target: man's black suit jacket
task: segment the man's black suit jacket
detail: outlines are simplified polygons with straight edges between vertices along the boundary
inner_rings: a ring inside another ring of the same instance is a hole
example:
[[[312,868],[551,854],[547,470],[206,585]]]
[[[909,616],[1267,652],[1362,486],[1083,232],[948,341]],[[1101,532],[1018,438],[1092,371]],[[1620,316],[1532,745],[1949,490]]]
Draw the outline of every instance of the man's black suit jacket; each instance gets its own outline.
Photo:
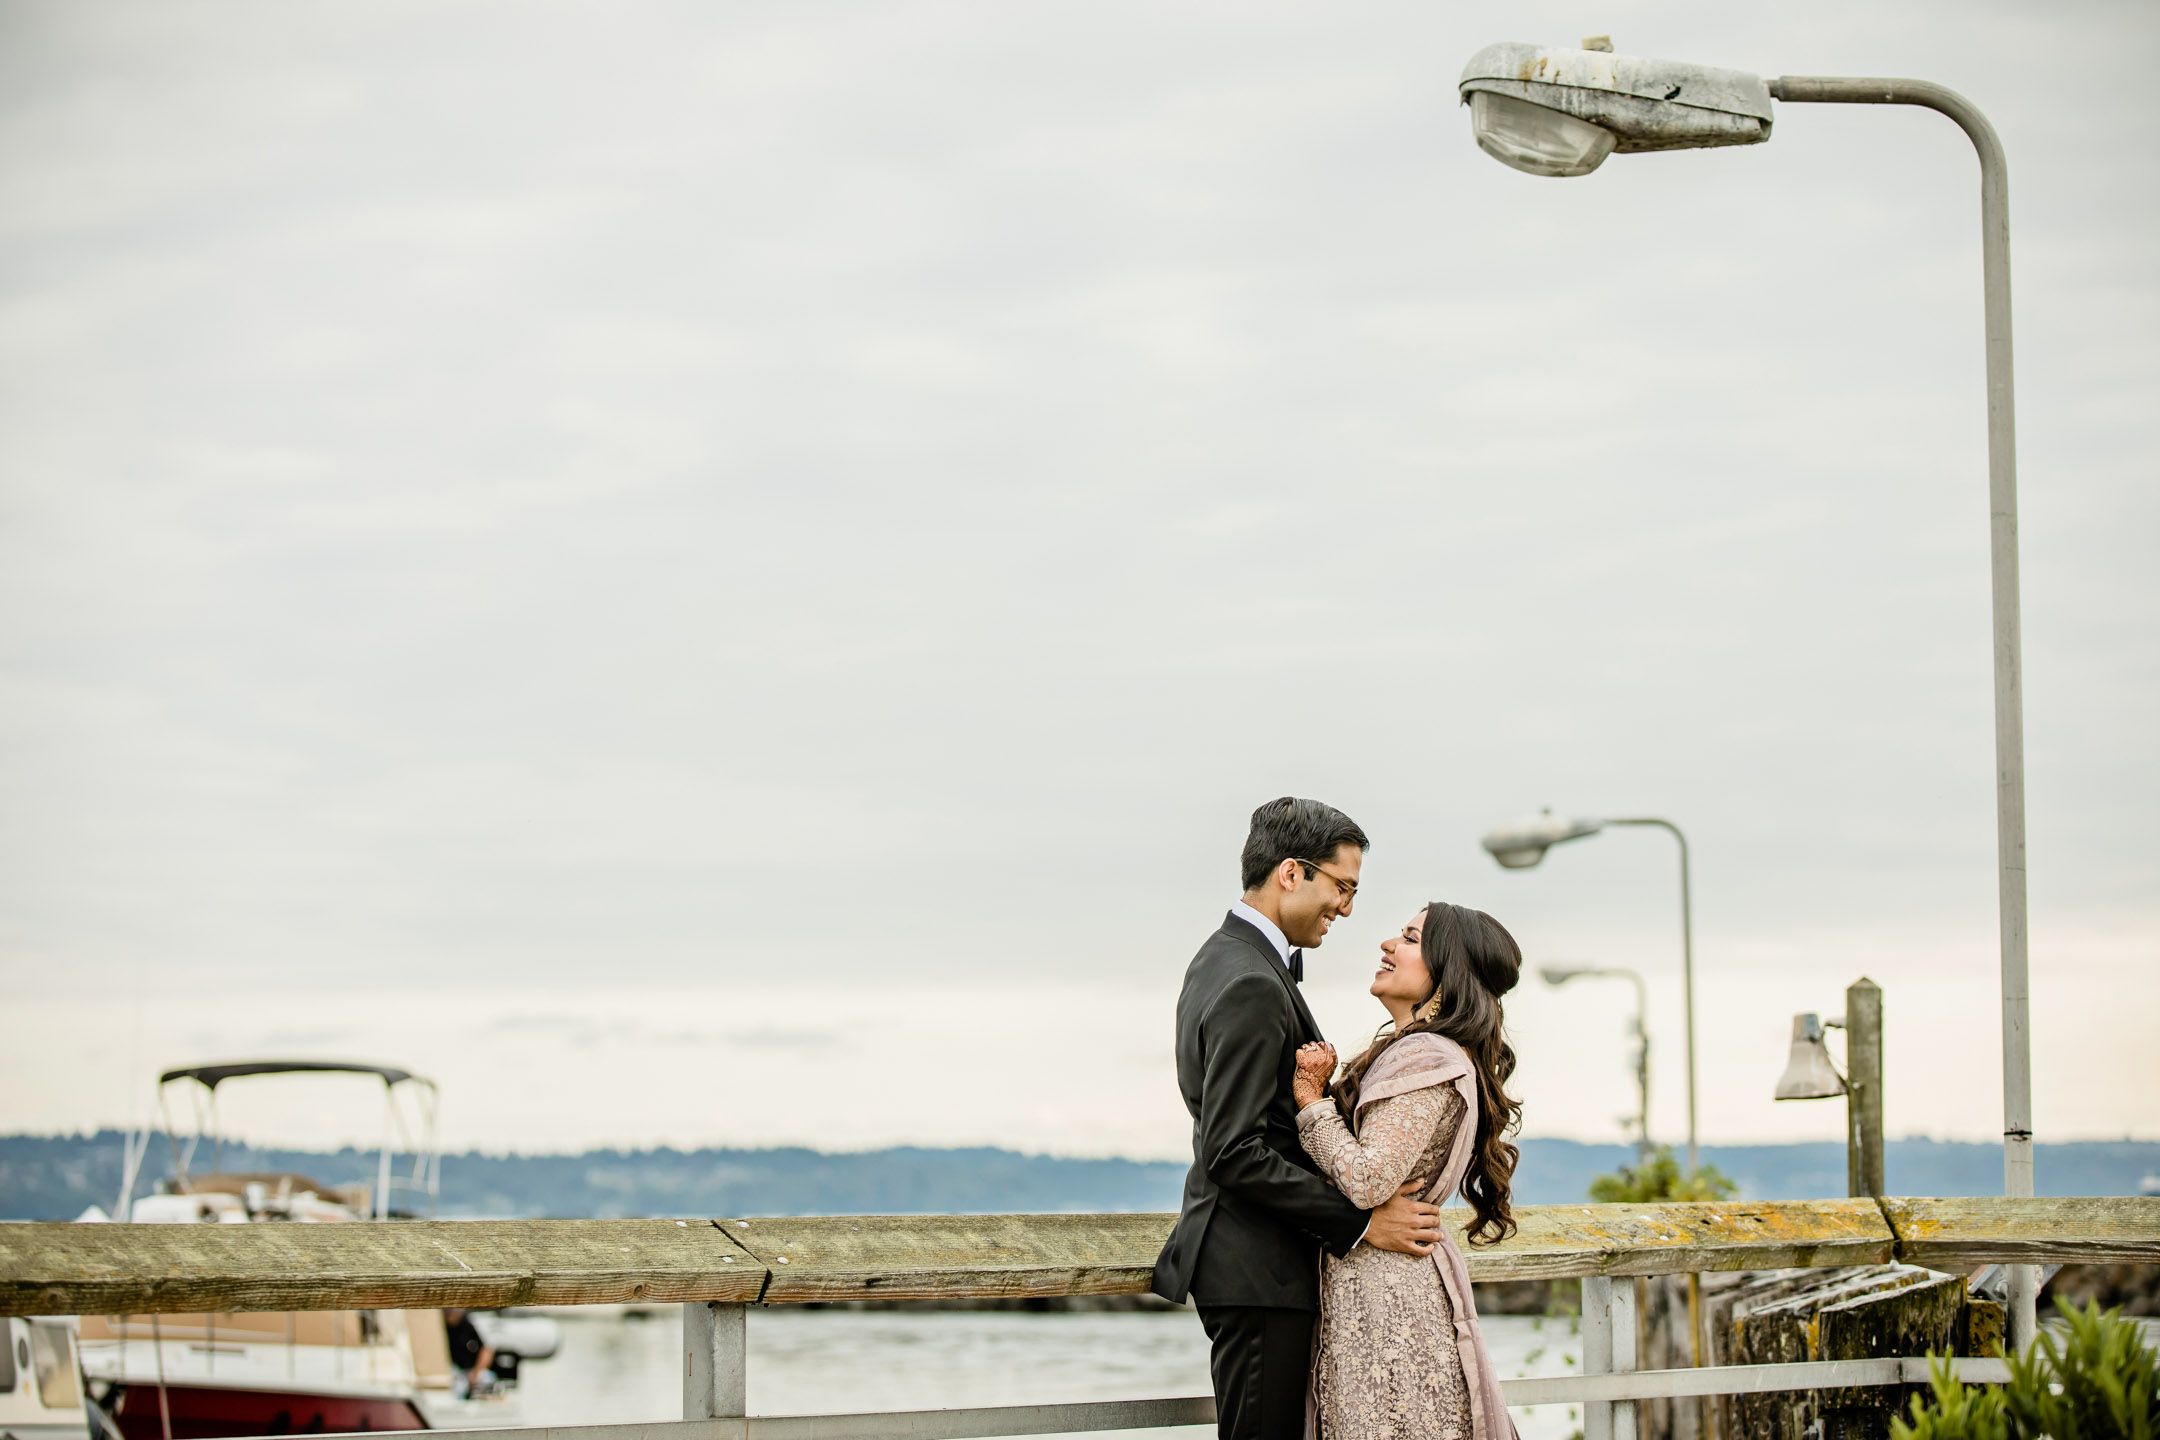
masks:
[[[1185,1184],[1181,1213],[1155,1268],[1154,1293],[1181,1304],[1189,1295],[1203,1306],[1260,1306],[1318,1310],[1318,1251],[1343,1254],[1358,1242],[1370,1219],[1320,1174],[1299,1143],[1291,1085],[1297,1048],[1322,1037],[1273,945],[1259,930],[1233,913],[1199,951],[1188,968],[1177,1009],[1176,1057],[1179,1086],[1193,1121],[1194,1161]]]

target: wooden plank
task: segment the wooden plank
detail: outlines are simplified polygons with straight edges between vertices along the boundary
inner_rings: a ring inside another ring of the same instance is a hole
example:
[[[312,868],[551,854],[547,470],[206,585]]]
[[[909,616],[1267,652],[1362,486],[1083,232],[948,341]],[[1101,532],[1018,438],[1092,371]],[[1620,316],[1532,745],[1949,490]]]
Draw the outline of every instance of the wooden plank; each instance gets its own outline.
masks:
[[[733,1237],[767,1266],[772,1276],[764,1294],[766,1304],[863,1299],[918,1299],[1138,1294],[1150,1288],[1154,1263],[1176,1217],[1165,1214],[1057,1215],[787,1217],[729,1221]]]
[[[1898,1259],[1943,1271],[1967,1270],[1988,1263],[2160,1263],[2160,1197],[1995,1199],[1885,1199],[1882,1206],[1898,1238]]]
[[[718,1222],[665,1220],[338,1223],[334,1224],[160,1225],[54,1223],[0,1226],[0,1313],[15,1315],[262,1311],[604,1302],[755,1301],[764,1283],[764,1266],[729,1238]]]
[[[44,1224],[0,1226],[0,1314],[151,1313],[546,1303],[919,1299],[1143,1293],[1172,1216],[1128,1215],[833,1217],[684,1220],[445,1222],[334,1225],[160,1226]],[[1879,1263],[1896,1258],[1946,1271],[1992,1260],[2160,1261],[2160,1199],[2052,1200],[1846,1200],[1523,1207],[1518,1235],[1499,1247],[1466,1247],[1473,1278],[1524,1280]],[[1468,1220],[1460,1208],[1447,1212],[1451,1226]]]
[[[1031,1216],[788,1217],[729,1221],[734,1237],[772,1270],[763,1300],[768,1304],[879,1298],[920,1299],[1142,1293],[1173,1217],[1166,1215],[1039,1215]],[[1517,1236],[1499,1247],[1467,1247],[1474,1280],[1552,1279],[1592,1274],[1637,1275],[1879,1262],[1890,1258],[1893,1238],[1874,1200],[1524,1207]],[[1446,1213],[1459,1234],[1470,1213],[1460,1207]]]
[[[1894,1237],[1872,1198],[1790,1202],[1703,1202],[1655,1204],[1594,1204],[1524,1207],[1516,1212],[1519,1232],[1509,1240],[1493,1247],[1464,1246],[1473,1281],[1548,1279],[1590,1275],[1629,1276],[1878,1263],[1890,1259]],[[1444,1212],[1458,1235],[1470,1217],[1467,1209]]]

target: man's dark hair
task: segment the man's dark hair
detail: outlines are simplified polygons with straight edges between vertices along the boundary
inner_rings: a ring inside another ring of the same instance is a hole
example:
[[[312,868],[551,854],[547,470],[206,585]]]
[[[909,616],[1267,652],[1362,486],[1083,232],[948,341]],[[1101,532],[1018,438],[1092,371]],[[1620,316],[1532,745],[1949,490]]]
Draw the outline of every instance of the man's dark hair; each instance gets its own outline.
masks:
[[[1362,829],[1344,813],[1318,801],[1285,796],[1262,805],[1253,812],[1249,834],[1241,856],[1242,889],[1248,892],[1258,886],[1286,859],[1323,862],[1332,859],[1337,849],[1346,843],[1368,851],[1371,844]]]

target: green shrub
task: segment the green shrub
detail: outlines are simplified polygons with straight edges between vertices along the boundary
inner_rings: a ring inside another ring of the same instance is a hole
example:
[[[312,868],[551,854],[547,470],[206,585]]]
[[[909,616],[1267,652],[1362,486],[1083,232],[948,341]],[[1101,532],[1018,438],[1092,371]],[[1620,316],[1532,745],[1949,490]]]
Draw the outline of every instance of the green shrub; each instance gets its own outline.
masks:
[[[1658,1147],[1644,1163],[1594,1178],[1590,1187],[1589,1198],[1599,1202],[1647,1203],[1668,1201],[1724,1200],[1732,1197],[1738,1185],[1714,1167],[1705,1165],[1683,1176],[1671,1147]]]
[[[2095,1301],[2081,1311],[2057,1299],[2057,1309],[2066,1326],[2061,1338],[2044,1332],[2025,1355],[2007,1357],[2012,1379],[1999,1389],[1973,1389],[1952,1378],[1947,1360],[1936,1356],[1931,1367],[1932,1405],[1916,1396],[1911,1403],[1912,1422],[1892,1421],[1893,1440],[2122,1440],[2155,1440],[2160,1426],[2160,1354],[2145,1343],[2142,1327],[2123,1319],[2118,1308],[2102,1312]]]
[[[1931,1357],[1932,1406],[1916,1396],[1911,1400],[1912,1424],[1893,1416],[1891,1426],[1892,1440],[2011,1440],[2002,1392],[1994,1388],[1969,1387],[1955,1379],[1946,1358]]]

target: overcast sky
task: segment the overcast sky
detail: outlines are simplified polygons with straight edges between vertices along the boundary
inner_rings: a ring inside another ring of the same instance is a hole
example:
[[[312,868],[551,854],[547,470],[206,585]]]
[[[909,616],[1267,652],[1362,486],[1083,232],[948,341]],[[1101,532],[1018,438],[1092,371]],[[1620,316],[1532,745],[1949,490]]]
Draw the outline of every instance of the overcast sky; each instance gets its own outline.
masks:
[[[140,1115],[157,1067],[270,1053],[388,1059],[441,1076],[452,1143],[541,1150],[601,1143],[996,1143],[1066,1153],[1181,1154],[1169,1035],[1178,976],[1231,897],[1246,814],[1286,791],[1343,806],[1375,837],[1358,910],[1310,960],[1316,1009],[1338,1043],[1368,1033],[1373,947],[1432,897],[1490,909],[1532,958],[1639,966],[1652,985],[1657,1131],[1678,1138],[1683,1102],[1675,853],[1656,831],[1613,832],[1502,874],[1475,837],[1534,808],[1675,817],[1694,840],[1704,1137],[1837,1138],[1839,1107],[1769,1102],[1794,1010],[1834,1011],[1863,972],[1887,990],[1890,1131],[1988,1139],[2000,1132],[1984,414],[1975,159],[1954,125],[1922,110],[1783,105],[1766,147],[1616,158],[1588,179],[1533,180],[1478,153],[1452,82],[1482,44],[1611,32],[1620,49],[1777,73],[1918,74],[1968,93],[2001,129],[2013,169],[2039,1138],[2160,1135],[2160,792],[2159,180],[2146,109],[2160,20],[2150,4],[786,4],[0,3],[0,1112],[0,1130],[54,1130]],[[1531,982],[1509,1000],[1531,1133],[1611,1140],[1628,1105],[1624,987]],[[365,1093],[327,1083],[232,1101],[258,1139],[372,1135]]]

